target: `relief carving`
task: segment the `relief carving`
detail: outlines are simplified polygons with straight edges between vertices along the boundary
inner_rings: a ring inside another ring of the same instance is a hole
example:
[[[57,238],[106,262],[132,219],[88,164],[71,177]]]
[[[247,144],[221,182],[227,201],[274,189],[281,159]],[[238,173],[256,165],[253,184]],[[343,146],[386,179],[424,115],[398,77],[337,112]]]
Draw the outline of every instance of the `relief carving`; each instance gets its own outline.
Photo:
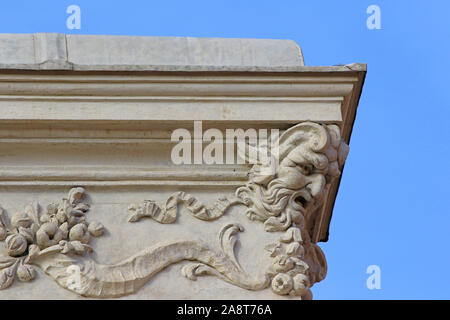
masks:
[[[87,223],[86,214],[90,206],[83,202],[84,188],[72,188],[67,197],[58,204],[53,203],[48,206],[46,212],[40,215],[38,204],[34,203],[26,206],[23,212],[18,212],[12,215],[9,224],[4,210],[0,208],[0,241],[5,241],[6,255],[0,257],[0,289],[5,289],[12,285],[16,277],[21,281],[32,281],[35,277],[35,270],[33,265],[41,266],[35,263],[37,257],[51,256],[54,252],[58,251],[62,254],[71,254],[82,255],[93,250],[88,244],[91,236],[102,236],[104,227],[98,222]]]
[[[20,280],[27,281],[35,278],[33,266],[37,266],[64,288],[86,297],[118,297],[135,292],[160,271],[169,265],[184,261],[193,261],[182,268],[182,274],[193,281],[202,275],[212,275],[242,288],[250,290],[261,290],[270,287],[275,294],[297,296],[303,299],[311,298],[310,286],[326,277],[326,260],[319,246],[311,240],[311,232],[316,214],[323,204],[326,188],[339,174],[348,152],[348,146],[341,140],[339,127],[332,125],[324,125],[305,121],[285,131],[279,140],[279,167],[269,175],[266,165],[259,163],[254,165],[249,173],[249,179],[245,186],[238,188],[234,196],[220,198],[212,207],[207,207],[194,197],[183,192],[176,192],[161,206],[151,200],[131,205],[129,222],[137,222],[145,216],[163,224],[172,223],[177,219],[178,204],[182,204],[194,218],[206,221],[219,219],[232,206],[244,206],[246,215],[250,220],[262,223],[265,232],[275,232],[280,234],[279,241],[265,246],[274,262],[259,274],[250,274],[243,269],[235,257],[234,252],[238,232],[244,232],[240,224],[227,224],[219,231],[217,245],[200,241],[188,240],[156,244],[115,265],[102,265],[90,260],[85,262],[76,257],[92,250],[88,243],[91,236],[101,236],[104,227],[98,222],[87,223],[85,216],[90,207],[83,202],[84,188],[72,188],[67,198],[57,205],[50,205],[45,213],[39,217],[38,206],[27,206],[24,213],[13,215],[10,225],[2,215],[0,230],[1,240],[5,240],[8,255],[0,258],[0,290],[8,287],[13,283],[15,273]],[[80,286],[70,287],[68,267],[76,264],[80,269]]]

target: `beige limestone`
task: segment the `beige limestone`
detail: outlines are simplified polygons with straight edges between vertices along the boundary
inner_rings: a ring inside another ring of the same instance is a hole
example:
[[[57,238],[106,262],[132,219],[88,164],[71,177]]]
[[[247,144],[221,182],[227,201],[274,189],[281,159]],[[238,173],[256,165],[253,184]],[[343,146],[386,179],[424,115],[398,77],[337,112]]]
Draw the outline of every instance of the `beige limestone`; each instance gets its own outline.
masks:
[[[326,260],[317,242],[327,240],[329,223],[365,73],[365,65],[304,67],[302,53],[295,43],[284,40],[213,39],[61,35],[57,34],[0,35],[0,184],[0,239],[4,248],[0,255],[0,299],[83,299],[100,298],[135,299],[310,299],[312,285],[326,276]],[[215,128],[222,132],[235,128],[280,129],[279,167],[270,175],[264,174],[265,164],[175,165],[171,160],[171,133],[179,127],[193,132],[193,120],[202,120],[203,130]],[[72,271],[74,266],[80,270],[79,285],[72,287]]]

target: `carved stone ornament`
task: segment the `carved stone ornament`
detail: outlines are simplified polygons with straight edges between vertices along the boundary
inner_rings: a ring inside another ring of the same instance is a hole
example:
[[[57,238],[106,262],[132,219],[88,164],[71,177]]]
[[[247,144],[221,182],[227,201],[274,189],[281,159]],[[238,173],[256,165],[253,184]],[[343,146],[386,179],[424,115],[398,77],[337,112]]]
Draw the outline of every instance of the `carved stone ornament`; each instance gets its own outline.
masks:
[[[279,234],[279,241],[266,244],[267,253],[254,252],[256,254],[268,254],[272,259],[272,264],[258,273],[247,273],[235,257],[234,248],[240,232],[246,232],[240,223],[225,223],[217,236],[217,244],[189,239],[155,244],[121,262],[111,265],[102,265],[86,257],[93,249],[89,246],[90,238],[103,235],[103,224],[88,220],[89,205],[85,201],[85,190],[82,186],[71,189],[66,197],[59,202],[50,204],[43,210],[36,204],[27,205],[24,210],[14,214],[8,220],[6,213],[1,209],[0,224],[0,239],[5,243],[5,254],[0,257],[0,290],[11,286],[16,278],[21,281],[30,281],[34,279],[36,266],[64,288],[85,297],[108,298],[124,296],[135,292],[166,267],[184,261],[192,261],[182,268],[182,275],[193,281],[204,275],[214,276],[234,285],[249,290],[261,290],[269,288],[276,294],[296,296],[306,299],[312,298],[310,288],[325,277],[327,270],[326,260],[320,248],[311,238],[315,216],[324,203],[326,188],[338,177],[348,152],[348,146],[341,139],[339,126],[309,122],[302,122],[285,131],[279,138],[279,166],[269,175],[266,164],[255,163],[249,172],[247,183],[236,190],[235,194],[218,199],[211,207],[206,206],[194,197],[183,192],[176,192],[162,205],[149,200],[129,206],[129,222],[136,222],[146,217],[162,224],[171,224],[177,220],[178,210],[182,208],[194,218],[206,221],[217,220],[227,213],[229,208],[235,206],[252,221],[259,223],[266,232]],[[73,266],[79,269],[79,283],[75,286],[67,269]]]

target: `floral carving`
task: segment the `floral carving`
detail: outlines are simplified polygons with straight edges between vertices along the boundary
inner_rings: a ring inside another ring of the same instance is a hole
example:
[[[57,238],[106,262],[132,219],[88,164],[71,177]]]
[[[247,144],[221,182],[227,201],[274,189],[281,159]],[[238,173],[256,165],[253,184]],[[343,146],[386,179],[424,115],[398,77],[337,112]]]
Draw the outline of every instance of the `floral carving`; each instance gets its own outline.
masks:
[[[85,215],[89,209],[88,205],[82,202],[85,192],[83,188],[73,188],[66,197],[58,204],[50,204],[42,215],[39,214],[39,206],[35,204],[27,205],[23,211],[13,214],[8,225],[5,211],[0,208],[0,240],[4,240],[7,256],[0,256],[0,289],[11,287],[16,275],[19,281],[30,281],[34,279],[36,272],[32,264],[33,259],[39,251],[54,246],[61,246],[66,253],[71,252],[81,254],[92,249],[87,244],[90,238],[90,233],[95,236],[99,236],[103,226],[96,222],[88,224]]]

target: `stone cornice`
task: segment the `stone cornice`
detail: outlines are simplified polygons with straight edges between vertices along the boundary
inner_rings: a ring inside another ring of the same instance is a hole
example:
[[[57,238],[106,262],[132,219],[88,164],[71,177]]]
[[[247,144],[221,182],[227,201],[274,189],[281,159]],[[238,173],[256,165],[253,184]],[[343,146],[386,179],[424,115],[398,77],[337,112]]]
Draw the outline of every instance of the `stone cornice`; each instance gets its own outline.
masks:
[[[282,71],[278,68],[276,72],[195,72],[101,72],[11,71],[0,73],[0,122],[2,126],[0,133],[0,143],[39,143],[39,139],[45,143],[51,139],[56,143],[82,144],[87,143],[123,143],[127,142],[150,143],[167,139],[174,128],[192,126],[192,120],[203,119],[205,126],[226,127],[275,127],[283,129],[302,121],[311,120],[326,123],[335,123],[340,126],[343,138],[348,144],[365,73],[365,65],[354,64],[346,66],[320,67],[298,67],[296,72]],[[328,198],[320,219],[316,225],[315,241],[327,241],[328,229],[339,181],[330,187]],[[66,177],[57,173],[57,169],[50,176],[60,177],[55,181],[85,181],[81,179],[70,178],[74,173],[68,173]],[[150,137],[142,134],[151,124],[152,130],[161,129],[158,137]],[[241,108],[246,108],[245,117],[236,111]],[[26,128],[21,127],[20,123],[27,123]],[[100,183],[86,181],[88,185]],[[167,108],[172,109],[170,113],[165,112]],[[101,179],[105,184],[108,179]]]
[[[131,198],[130,223],[146,218],[184,233],[181,207],[197,220],[209,221],[200,242],[190,239],[145,249],[117,265],[92,262],[84,264],[84,284],[80,291],[68,290],[90,297],[118,297],[134,293],[162,268],[187,260],[196,261],[183,267],[182,274],[192,281],[202,274],[212,275],[240,288],[257,291],[270,287],[276,295],[311,298],[310,286],[326,277],[326,262],[317,242],[328,240],[328,230],[366,72],[366,64],[351,64],[344,66],[312,67],[304,66],[300,49],[290,41],[264,40],[188,40],[191,56],[183,58],[178,53],[161,59],[156,52],[148,55],[148,61],[138,55],[134,64],[123,64],[134,55],[128,44],[115,60],[110,57],[101,62],[101,52],[84,50],[91,60],[83,58],[77,46],[68,45],[67,41],[91,43],[91,36],[38,35],[0,35],[0,47],[8,45],[8,41],[25,50],[16,57],[0,52],[0,147],[1,151],[0,186],[4,193],[31,190],[33,194],[48,193],[52,189],[71,190],[55,212],[50,205],[46,212],[37,206],[26,206],[25,214],[34,217],[32,222],[22,214],[9,215],[18,222],[10,225],[0,219],[0,235],[3,228],[10,253],[8,275],[17,271],[18,278],[34,278],[31,265],[37,266],[66,289],[64,270],[55,270],[54,261],[63,261],[64,268],[75,263],[70,254],[82,255],[92,250],[86,243],[100,228],[97,223],[89,224],[82,218],[89,208],[88,203],[81,202],[85,188],[97,196],[103,192],[104,202],[99,204],[116,213]],[[194,121],[202,120],[202,131],[213,128],[225,136],[226,129],[279,129],[280,165],[271,175],[262,174],[268,167],[263,163],[214,165],[201,164],[177,165],[171,160],[171,151],[177,142],[171,141],[173,130],[182,128],[191,134],[195,131]],[[235,236],[245,229],[235,221],[245,222],[260,242],[246,245],[257,247],[270,240],[270,258],[261,258],[263,274],[248,272],[240,265],[234,252]],[[127,43],[143,42],[141,49],[149,48],[162,41],[181,48],[187,41],[182,39],[99,37],[100,45],[121,48],[120,41]],[[204,241],[210,234],[210,228],[218,230],[218,245]],[[161,240],[158,226],[150,225],[152,241]],[[144,261],[136,275],[131,271],[137,260]],[[198,53],[207,43],[214,43],[201,58]],[[94,201],[95,212],[107,220],[112,217],[99,210]],[[130,272],[126,281],[115,276],[116,272]],[[116,232],[130,227],[111,222]],[[62,238],[61,243],[51,242],[54,231]],[[233,54],[227,46],[242,46]],[[11,277],[0,286],[11,286]],[[253,57],[256,47],[265,49]],[[202,197],[213,203],[203,204]],[[190,220],[185,228],[197,223]],[[261,224],[258,230],[252,222]],[[38,210],[44,219],[37,218]],[[149,191],[149,197],[140,195]]]

